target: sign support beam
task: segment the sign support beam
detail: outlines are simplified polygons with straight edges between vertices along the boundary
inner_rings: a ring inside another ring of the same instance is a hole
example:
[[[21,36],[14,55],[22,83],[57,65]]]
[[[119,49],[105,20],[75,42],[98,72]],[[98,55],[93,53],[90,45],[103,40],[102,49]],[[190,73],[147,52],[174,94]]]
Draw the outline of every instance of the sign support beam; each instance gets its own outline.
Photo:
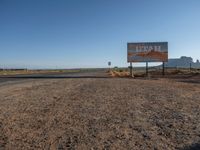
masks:
[[[146,76],[148,76],[148,62],[146,62]]]
[[[130,62],[130,76],[133,77],[134,77],[133,74],[133,69],[132,62]]]
[[[163,62],[162,69],[162,74],[164,77],[165,73],[165,62]]]

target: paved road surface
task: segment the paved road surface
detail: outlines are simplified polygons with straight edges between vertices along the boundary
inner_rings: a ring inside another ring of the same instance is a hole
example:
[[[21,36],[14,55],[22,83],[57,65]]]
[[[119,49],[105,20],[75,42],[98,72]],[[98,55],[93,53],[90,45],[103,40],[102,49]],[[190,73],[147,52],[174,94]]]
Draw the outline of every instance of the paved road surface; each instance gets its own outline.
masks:
[[[37,79],[55,79],[72,78],[108,78],[108,76],[105,70],[99,70],[97,71],[89,71],[75,72],[71,73],[73,72],[52,73],[36,74],[30,74],[16,75],[0,76],[0,85],[4,85],[10,83],[15,83],[24,82]]]

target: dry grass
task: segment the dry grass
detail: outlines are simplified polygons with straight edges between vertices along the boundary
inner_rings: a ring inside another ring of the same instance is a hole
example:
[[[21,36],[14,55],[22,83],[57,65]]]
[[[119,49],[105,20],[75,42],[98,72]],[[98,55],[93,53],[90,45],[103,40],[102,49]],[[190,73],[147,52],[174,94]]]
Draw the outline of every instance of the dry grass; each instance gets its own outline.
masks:
[[[112,77],[129,77],[130,75],[130,73],[126,71],[109,71],[109,75]]]
[[[200,73],[200,71],[196,69],[191,70],[191,71],[188,69],[166,69],[165,72],[165,76],[162,76],[162,70],[149,70],[148,77],[153,77],[151,78],[159,77],[157,78],[163,77],[167,78],[169,77],[173,77],[173,76],[177,77],[177,75],[180,75],[180,77],[185,75],[190,76],[195,75],[199,75]],[[130,77],[130,72],[127,70],[112,70],[108,72],[111,77]],[[139,78],[143,77],[147,77],[146,76],[145,70],[133,70],[133,73],[135,78],[139,77]]]

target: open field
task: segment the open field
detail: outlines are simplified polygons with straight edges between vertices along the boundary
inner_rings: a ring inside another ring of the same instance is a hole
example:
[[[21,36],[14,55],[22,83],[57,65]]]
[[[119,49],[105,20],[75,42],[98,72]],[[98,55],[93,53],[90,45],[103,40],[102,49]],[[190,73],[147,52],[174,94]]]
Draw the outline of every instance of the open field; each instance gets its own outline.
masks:
[[[63,70],[65,69],[61,70],[62,69],[58,70],[60,69],[56,70],[1,70],[0,73],[1,76],[14,75],[22,75],[37,74],[56,73],[70,73],[79,72],[82,70],[78,69],[69,69]]]
[[[107,74],[98,72],[97,73],[85,74],[81,77],[81,74],[64,78],[47,78],[45,81],[43,78],[35,79],[25,82],[20,82],[13,84],[5,84],[0,87],[0,149],[60,149],[134,149],[167,149],[186,149],[199,148],[200,140],[200,75],[196,74],[184,76],[175,76],[168,78],[140,78],[136,79],[126,78],[108,78]]]

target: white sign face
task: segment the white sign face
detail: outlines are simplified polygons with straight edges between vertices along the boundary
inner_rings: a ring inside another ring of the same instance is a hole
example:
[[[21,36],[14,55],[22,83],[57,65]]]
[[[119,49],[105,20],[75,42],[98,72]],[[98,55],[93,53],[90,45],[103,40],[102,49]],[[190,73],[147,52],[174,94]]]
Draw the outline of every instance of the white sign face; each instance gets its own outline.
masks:
[[[128,57],[127,55],[128,61],[129,62],[164,62],[168,61],[168,43],[166,42],[148,42],[146,43],[128,43],[127,47]]]

